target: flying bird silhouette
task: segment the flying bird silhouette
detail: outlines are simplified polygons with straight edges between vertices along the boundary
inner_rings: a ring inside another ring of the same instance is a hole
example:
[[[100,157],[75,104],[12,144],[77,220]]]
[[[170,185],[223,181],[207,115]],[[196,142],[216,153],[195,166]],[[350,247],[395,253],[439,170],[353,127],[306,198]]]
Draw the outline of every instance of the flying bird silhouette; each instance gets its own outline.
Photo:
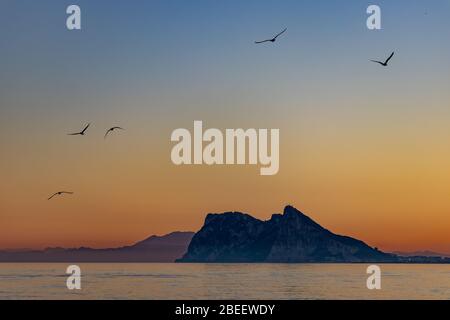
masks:
[[[51,200],[53,197],[62,195],[63,194],[73,194],[73,192],[64,191],[60,191],[53,194],[53,195],[48,198],[48,200]]]
[[[392,52],[390,56],[387,58],[385,62],[383,62],[375,60],[369,60],[376,63],[380,63],[379,64],[386,67],[388,64],[388,63],[394,55],[394,52]]]
[[[124,130],[126,130],[120,127],[116,126],[114,127],[113,127],[107,130],[107,131],[104,137],[106,140],[107,135],[111,132],[112,132],[117,129]]]
[[[80,132],[67,134],[70,135],[74,135],[72,136],[79,135],[85,135],[86,130],[89,128],[90,124],[90,123]]]
[[[255,44],[259,44],[267,42],[275,42],[277,38],[287,30],[287,28],[284,29],[284,30],[279,33],[275,36],[273,38],[260,41],[255,41]]]

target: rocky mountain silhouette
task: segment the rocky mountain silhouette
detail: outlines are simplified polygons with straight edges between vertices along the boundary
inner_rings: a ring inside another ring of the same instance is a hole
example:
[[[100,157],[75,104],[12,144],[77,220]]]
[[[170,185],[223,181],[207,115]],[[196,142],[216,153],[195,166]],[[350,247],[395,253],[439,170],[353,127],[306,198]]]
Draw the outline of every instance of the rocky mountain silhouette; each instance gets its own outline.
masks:
[[[289,263],[312,262],[330,263],[387,262],[397,262],[398,256],[383,252],[369,246],[360,240],[345,236],[337,235],[322,227],[300,211],[291,206],[287,206],[282,214],[274,214],[269,221],[261,221],[247,214],[236,212],[229,212],[221,214],[208,214],[202,227],[192,239],[187,252],[178,262],[254,262]]]

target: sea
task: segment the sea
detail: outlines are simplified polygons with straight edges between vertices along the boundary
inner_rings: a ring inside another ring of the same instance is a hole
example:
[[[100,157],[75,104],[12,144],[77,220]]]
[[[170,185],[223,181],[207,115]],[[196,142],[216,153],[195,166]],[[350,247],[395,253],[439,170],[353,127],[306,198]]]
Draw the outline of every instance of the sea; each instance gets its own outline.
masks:
[[[381,289],[368,290],[367,285],[367,264],[203,264],[149,263],[85,263],[77,264],[81,271],[80,283],[81,289],[69,290],[66,283],[69,276],[66,271],[69,264],[65,263],[0,263],[0,299],[42,299],[46,300],[67,299],[148,299],[222,299],[226,300],[247,299],[257,300],[264,299],[352,299],[431,299],[450,300],[450,264],[379,264],[381,271]]]

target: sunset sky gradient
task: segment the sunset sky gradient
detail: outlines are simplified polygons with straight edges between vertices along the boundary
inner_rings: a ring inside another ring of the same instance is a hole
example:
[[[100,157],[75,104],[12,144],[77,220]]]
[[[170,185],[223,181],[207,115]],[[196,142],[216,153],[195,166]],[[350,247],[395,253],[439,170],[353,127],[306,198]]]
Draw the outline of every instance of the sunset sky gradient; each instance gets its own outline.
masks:
[[[162,234],[177,230],[199,230],[207,212],[242,211],[265,220],[290,203],[333,232],[356,237],[383,250],[432,250],[450,253],[450,0],[421,1],[180,1],[46,1],[0,0],[0,248],[41,248],[51,246],[78,247],[109,247],[129,244],[153,234]],[[280,128],[280,172],[274,176],[259,176],[259,166],[174,166],[170,159],[170,133],[177,128],[192,128],[194,120],[202,120],[206,128]],[[75,2],[82,11],[82,31],[68,31],[65,26],[66,7]],[[369,31],[366,27],[366,7],[376,3],[382,7],[382,31]],[[287,31],[273,44],[256,45],[252,42],[273,36],[286,27]],[[387,69],[368,61],[386,58],[394,49],[396,53]],[[75,195],[47,200],[49,195],[60,190],[74,191]],[[66,135],[80,130],[90,121],[91,127],[83,138]],[[127,131],[114,132],[104,141],[103,136],[108,128],[117,124]]]

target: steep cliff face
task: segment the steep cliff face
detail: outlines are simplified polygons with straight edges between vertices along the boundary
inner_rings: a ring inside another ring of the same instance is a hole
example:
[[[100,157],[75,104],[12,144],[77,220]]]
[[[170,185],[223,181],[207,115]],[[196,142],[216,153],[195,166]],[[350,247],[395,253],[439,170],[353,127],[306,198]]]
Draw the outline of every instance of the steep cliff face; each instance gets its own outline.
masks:
[[[336,235],[325,229],[308,217],[293,207],[287,206],[282,214],[274,214],[269,221],[261,221],[243,213],[231,212],[220,214],[207,214],[204,225],[200,231],[196,233],[191,242],[186,253],[179,262],[376,262],[389,262],[397,260],[394,255],[384,253],[370,247],[363,242],[349,237]]]

